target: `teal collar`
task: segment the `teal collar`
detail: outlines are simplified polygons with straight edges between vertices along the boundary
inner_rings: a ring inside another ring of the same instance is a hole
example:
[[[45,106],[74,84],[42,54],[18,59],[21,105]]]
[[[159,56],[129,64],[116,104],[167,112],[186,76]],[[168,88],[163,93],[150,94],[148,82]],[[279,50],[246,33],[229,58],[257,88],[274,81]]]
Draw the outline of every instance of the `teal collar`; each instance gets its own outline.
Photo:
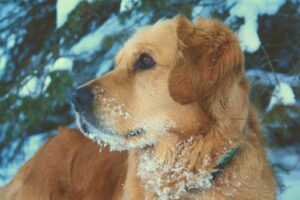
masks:
[[[234,157],[238,152],[240,148],[240,146],[236,146],[238,147],[235,147],[227,151],[219,160],[217,164],[214,168],[216,171],[212,173],[213,180],[215,180],[217,176],[220,172],[224,171],[224,170],[228,164],[232,161]]]

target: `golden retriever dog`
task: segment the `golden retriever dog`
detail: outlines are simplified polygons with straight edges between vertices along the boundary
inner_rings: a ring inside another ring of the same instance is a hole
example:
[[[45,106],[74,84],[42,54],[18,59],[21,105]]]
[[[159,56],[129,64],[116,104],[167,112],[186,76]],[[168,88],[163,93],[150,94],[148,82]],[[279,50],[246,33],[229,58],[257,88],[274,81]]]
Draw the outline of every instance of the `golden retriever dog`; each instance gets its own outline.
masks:
[[[244,59],[237,36],[227,27],[217,20],[200,18],[194,24],[181,15],[169,20],[161,20],[151,26],[140,28],[116,56],[114,70],[101,77],[84,84],[73,93],[72,98],[79,128],[86,138],[76,129],[60,128],[57,135],[48,141],[31,160],[26,163],[9,185],[2,190],[2,199],[32,200],[69,199],[75,200],[118,199],[126,200],[185,199],[214,200],[270,200],[276,198],[276,181],[266,157],[262,133],[257,116],[249,100],[249,87],[244,75]]]

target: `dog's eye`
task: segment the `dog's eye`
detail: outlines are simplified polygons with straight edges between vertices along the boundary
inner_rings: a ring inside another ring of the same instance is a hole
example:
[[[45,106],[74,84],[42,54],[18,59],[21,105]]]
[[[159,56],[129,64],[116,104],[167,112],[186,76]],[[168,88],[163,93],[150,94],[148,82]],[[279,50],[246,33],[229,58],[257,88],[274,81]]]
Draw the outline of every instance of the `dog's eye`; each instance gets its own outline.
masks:
[[[139,58],[138,58],[134,64],[134,68],[137,69],[147,69],[151,68],[155,65],[155,61],[150,56],[146,54],[141,54]]]

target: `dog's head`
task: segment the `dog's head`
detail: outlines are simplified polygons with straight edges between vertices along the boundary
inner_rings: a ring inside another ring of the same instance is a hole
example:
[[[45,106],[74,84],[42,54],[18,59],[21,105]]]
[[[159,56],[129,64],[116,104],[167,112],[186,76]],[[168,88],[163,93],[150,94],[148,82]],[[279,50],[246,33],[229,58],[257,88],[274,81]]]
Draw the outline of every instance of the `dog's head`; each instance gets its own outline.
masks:
[[[243,58],[237,37],[223,24],[215,20],[199,19],[193,24],[183,17],[179,16],[171,20],[160,21],[151,26],[139,29],[116,56],[114,70],[99,78],[91,81],[80,87],[73,96],[73,101],[79,126],[84,133],[95,140],[99,139],[107,143],[114,149],[128,149],[153,144],[159,138],[166,135],[173,135],[177,137],[185,137],[189,135],[200,133],[207,126],[221,116],[230,100],[230,94],[237,83],[242,79],[243,63]]]

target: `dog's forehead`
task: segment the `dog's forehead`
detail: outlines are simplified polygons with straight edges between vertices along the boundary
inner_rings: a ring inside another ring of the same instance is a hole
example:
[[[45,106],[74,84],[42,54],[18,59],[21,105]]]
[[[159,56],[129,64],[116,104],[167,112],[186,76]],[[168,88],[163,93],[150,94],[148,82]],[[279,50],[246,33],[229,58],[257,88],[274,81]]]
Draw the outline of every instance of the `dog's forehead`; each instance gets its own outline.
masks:
[[[172,20],[161,20],[152,25],[146,26],[139,28],[131,38],[126,42],[124,46],[116,56],[116,61],[120,60],[120,59],[124,53],[127,55],[145,51],[148,53],[147,50],[150,50],[150,52],[154,52],[161,55],[165,52],[169,52],[169,53],[173,50],[177,49],[177,42],[176,23]]]
[[[176,29],[175,25],[172,20],[163,20],[156,22],[154,25],[143,27],[137,30],[137,31],[134,35],[129,42],[136,43],[144,43],[159,46],[163,45],[165,43],[169,43],[170,41],[175,39],[176,33],[175,29]]]

